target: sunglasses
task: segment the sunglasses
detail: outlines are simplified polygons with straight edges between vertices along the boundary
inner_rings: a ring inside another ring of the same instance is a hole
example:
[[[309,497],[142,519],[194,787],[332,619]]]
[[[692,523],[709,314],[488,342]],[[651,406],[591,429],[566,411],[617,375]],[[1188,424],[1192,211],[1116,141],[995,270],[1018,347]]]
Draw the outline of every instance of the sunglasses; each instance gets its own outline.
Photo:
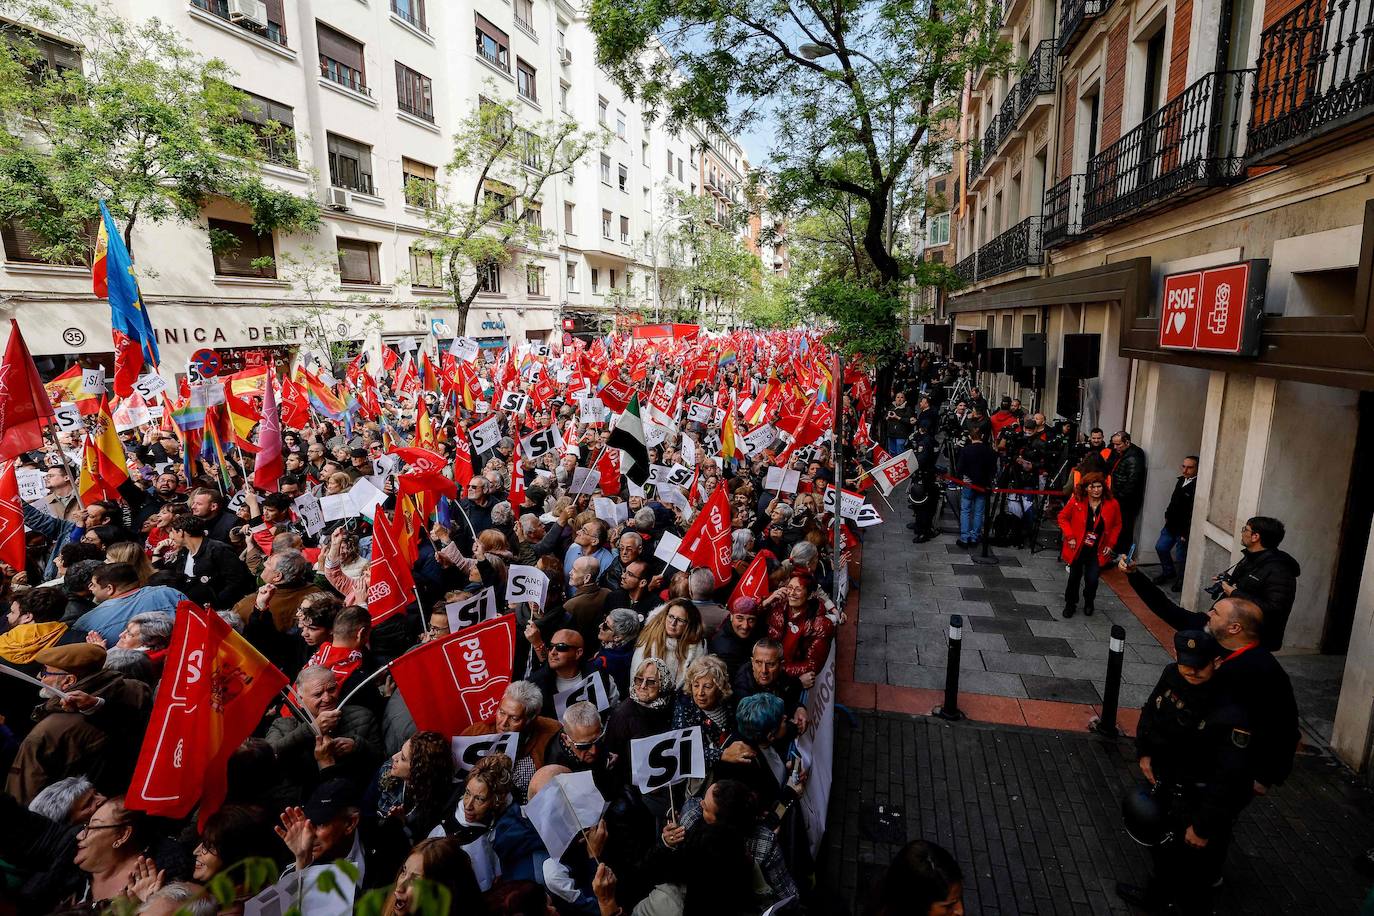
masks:
[[[659,681],[655,678],[651,678],[637,677],[633,679],[633,683],[638,686],[648,687],[649,686],[659,686]]]
[[[549,646],[550,651],[567,652],[576,649],[580,649],[583,647],[561,642],[560,642],[558,643],[551,643]]]
[[[579,751],[585,751],[595,748],[604,735],[604,730],[593,741],[585,742],[572,742],[565,733],[563,737],[566,744],[573,749]]]

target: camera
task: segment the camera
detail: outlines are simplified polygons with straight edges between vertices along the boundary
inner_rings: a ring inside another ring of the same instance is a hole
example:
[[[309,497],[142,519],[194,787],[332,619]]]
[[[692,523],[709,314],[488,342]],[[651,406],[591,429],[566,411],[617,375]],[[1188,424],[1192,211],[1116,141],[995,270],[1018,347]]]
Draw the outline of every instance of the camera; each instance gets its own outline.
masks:
[[[1236,579],[1228,572],[1223,572],[1217,577],[1217,581],[1203,589],[1215,601],[1222,599],[1225,595],[1223,584],[1234,584]]]

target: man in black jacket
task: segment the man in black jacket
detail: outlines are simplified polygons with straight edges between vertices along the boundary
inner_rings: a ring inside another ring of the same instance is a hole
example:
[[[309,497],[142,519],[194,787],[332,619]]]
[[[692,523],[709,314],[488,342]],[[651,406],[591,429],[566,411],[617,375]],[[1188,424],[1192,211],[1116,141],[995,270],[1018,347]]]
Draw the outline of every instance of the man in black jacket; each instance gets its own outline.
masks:
[[[183,515],[173,519],[169,527],[169,536],[179,549],[166,568],[184,573],[190,580],[188,596],[201,603],[208,603],[218,610],[232,609],[240,599],[254,590],[255,579],[234,548],[209,536],[205,521],[193,515]]]
[[[1110,477],[1112,494],[1118,502],[1122,518],[1121,530],[1115,548],[1116,553],[1127,554],[1135,541],[1134,528],[1142,507],[1146,481],[1146,455],[1140,447],[1133,444],[1129,433],[1123,430],[1113,434],[1110,443],[1113,454],[1109,463],[1108,473]]]
[[[984,440],[983,429],[977,425],[969,429],[969,442],[959,451],[955,466],[955,476],[961,478],[965,484],[961,491],[960,536],[957,545],[963,547],[971,547],[977,544],[982,535],[984,517],[988,500],[987,488],[991,487],[996,468],[996,453]]]
[[[1280,520],[1269,517],[1251,517],[1241,531],[1241,541],[1245,553],[1231,574],[1230,581],[1221,581],[1222,590],[1229,596],[1249,599],[1260,607],[1264,615],[1260,642],[1267,651],[1276,651],[1282,647],[1284,634],[1296,595],[1296,581],[1301,572],[1300,565],[1292,556],[1278,549],[1285,535],[1285,527]]]
[[[1184,458],[1180,468],[1181,473],[1177,480],[1164,516],[1165,522],[1155,546],[1161,565],[1161,572],[1152,580],[1157,584],[1171,583],[1174,591],[1180,591],[1194,502],[1198,464],[1198,456],[1191,455]]]
[[[201,487],[194,490],[187,496],[192,515],[205,521],[208,537],[225,544],[230,543],[230,531],[241,523],[235,514],[226,510],[224,496],[215,490]]]

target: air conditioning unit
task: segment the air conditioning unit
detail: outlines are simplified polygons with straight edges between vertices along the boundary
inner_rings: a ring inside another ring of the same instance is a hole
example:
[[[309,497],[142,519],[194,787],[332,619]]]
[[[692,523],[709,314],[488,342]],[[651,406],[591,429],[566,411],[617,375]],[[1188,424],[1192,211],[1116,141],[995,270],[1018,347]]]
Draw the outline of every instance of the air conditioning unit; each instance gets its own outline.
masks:
[[[351,209],[351,194],[349,190],[332,186],[327,188],[325,203],[327,207],[333,210],[343,211],[347,211]]]
[[[237,22],[246,22],[264,29],[267,25],[267,9],[264,0],[228,0],[227,6],[230,21]]]
[[[570,50],[565,47],[559,49],[561,65],[567,66],[572,64],[572,56]]]

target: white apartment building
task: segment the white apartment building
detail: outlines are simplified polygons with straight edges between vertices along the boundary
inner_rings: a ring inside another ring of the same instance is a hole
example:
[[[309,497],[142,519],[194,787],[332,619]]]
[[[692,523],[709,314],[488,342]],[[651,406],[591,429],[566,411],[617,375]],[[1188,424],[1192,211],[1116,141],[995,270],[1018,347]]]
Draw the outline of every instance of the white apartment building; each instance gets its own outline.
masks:
[[[245,212],[229,201],[211,203],[195,223],[136,224],[133,243],[143,296],[158,334],[166,374],[183,370],[189,354],[206,347],[222,350],[231,366],[246,350],[299,345],[321,325],[332,340],[359,340],[377,324],[388,341],[432,333],[441,340],[457,335],[457,311],[423,248],[424,211],[406,203],[407,180],[431,180],[471,192],[472,176],[448,176],[453,130],[492,92],[524,113],[516,121],[532,125],[568,115],[584,129],[605,126],[608,140],[581,160],[572,175],[545,183],[540,208],[546,243],[485,276],[465,330],[487,346],[560,339],[567,315],[590,315],[643,302],[653,314],[651,239],[662,234],[664,188],[707,194],[705,143],[698,131],[677,135],[651,124],[596,65],[594,41],[577,8],[556,0],[108,0],[113,8],[132,21],[156,16],[179,30],[200,55],[226,60],[264,114],[295,132],[263,167],[268,182],[326,203],[322,228],[313,235],[254,236]],[[92,297],[88,268],[44,264],[33,257],[21,228],[0,230],[0,310],[17,319],[34,354],[57,359],[110,352],[109,305]],[[283,270],[255,268],[248,262],[265,255],[329,261],[338,253],[339,275],[315,301],[329,304],[325,318],[296,319],[311,302],[309,293],[280,276]],[[242,244],[233,255],[215,255],[208,246],[210,229],[237,234]],[[739,146],[721,138],[712,148],[732,147],[739,163]]]

